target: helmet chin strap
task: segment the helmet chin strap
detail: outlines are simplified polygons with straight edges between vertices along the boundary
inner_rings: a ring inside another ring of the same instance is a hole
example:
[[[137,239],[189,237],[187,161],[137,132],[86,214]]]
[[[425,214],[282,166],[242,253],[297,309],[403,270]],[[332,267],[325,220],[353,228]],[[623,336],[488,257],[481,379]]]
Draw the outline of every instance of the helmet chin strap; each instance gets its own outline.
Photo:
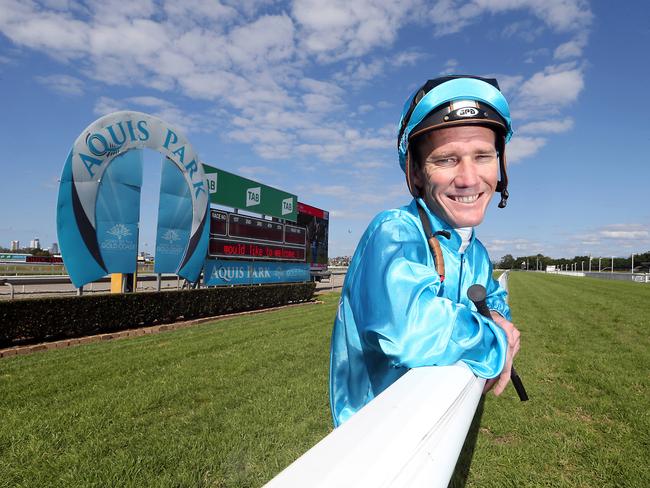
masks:
[[[499,161],[501,180],[497,182],[496,191],[500,191],[501,199],[498,205],[499,208],[505,208],[507,204],[509,193],[507,189],[508,181],[506,166],[505,141],[505,136],[501,137],[498,137],[498,148]]]
[[[419,198],[420,194],[419,190],[413,181],[415,168],[414,167],[414,162],[411,156],[410,148],[407,148],[405,170],[406,180],[409,191],[414,198]]]

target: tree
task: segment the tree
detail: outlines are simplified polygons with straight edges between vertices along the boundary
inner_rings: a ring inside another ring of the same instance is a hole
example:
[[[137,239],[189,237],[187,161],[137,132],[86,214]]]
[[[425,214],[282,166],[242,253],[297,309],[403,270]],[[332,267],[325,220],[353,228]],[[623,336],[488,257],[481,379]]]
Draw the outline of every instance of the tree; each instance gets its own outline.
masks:
[[[511,254],[506,254],[508,255],[503,256],[497,265],[498,268],[503,269],[513,269],[515,263],[515,259],[514,258]]]

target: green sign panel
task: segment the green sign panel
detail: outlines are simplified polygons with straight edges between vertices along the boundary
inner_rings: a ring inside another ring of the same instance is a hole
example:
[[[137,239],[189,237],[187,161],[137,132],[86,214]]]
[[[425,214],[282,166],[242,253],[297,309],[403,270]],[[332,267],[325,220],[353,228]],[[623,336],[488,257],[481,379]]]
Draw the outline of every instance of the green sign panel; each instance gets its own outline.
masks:
[[[207,179],[211,203],[237,208],[264,215],[272,216],[295,222],[297,218],[297,196],[233,174],[211,166],[203,164],[203,168]]]

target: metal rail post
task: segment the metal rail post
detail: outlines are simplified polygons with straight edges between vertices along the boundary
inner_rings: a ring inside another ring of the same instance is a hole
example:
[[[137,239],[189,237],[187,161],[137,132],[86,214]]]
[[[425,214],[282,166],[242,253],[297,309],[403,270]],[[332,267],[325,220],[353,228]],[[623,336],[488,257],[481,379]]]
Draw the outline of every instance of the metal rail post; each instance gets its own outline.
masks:
[[[10,299],[13,300],[14,298],[14,285],[6,280],[1,280],[0,283],[6,285],[10,287]]]

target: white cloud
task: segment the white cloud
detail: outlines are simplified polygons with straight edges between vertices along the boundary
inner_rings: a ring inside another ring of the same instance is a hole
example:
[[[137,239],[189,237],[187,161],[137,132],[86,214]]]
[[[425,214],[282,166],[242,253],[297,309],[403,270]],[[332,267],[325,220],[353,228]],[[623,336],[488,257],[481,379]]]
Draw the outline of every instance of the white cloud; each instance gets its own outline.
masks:
[[[407,0],[400,2],[393,2],[378,0],[359,0],[355,1],[339,0],[332,0],[325,2],[318,0],[293,0],[292,15],[300,26],[302,33],[302,47],[304,51],[326,61],[361,56],[377,46],[392,44],[400,27],[408,20],[414,2]]]
[[[485,77],[491,77],[496,78],[499,84],[500,89],[505,95],[508,98],[514,95],[520,87],[524,77],[521,75],[493,74],[486,74]]]
[[[556,119],[536,121],[525,124],[519,128],[517,132],[523,134],[557,133],[567,132],[573,128],[574,122],[570,117],[562,119]]]
[[[255,69],[261,64],[276,63],[289,60],[293,56],[295,47],[294,42],[294,28],[292,20],[286,15],[262,16],[250,24],[236,27],[230,32],[227,46],[232,62],[245,69]]]
[[[374,108],[374,106],[370,104],[361,104],[363,105],[359,105],[358,109],[357,109],[359,113],[364,114],[373,110]]]
[[[96,115],[100,116],[107,115],[107,114],[125,109],[124,106],[117,101],[109,97],[101,96],[96,102],[93,110]]]
[[[467,2],[441,0],[430,6],[419,0],[408,0],[398,3],[383,0],[335,1],[295,0],[286,12],[272,5],[272,0],[189,0],[185,2],[142,0],[125,10],[118,0],[93,1],[87,5],[61,0],[50,0],[43,4],[3,0],[0,16],[0,32],[18,46],[39,50],[59,60],[73,61],[80,78],[59,79],[56,90],[78,95],[83,88],[81,76],[102,83],[167,92],[206,102],[203,109],[195,112],[167,102],[163,96],[132,97],[121,101],[103,97],[96,102],[95,113],[102,114],[119,108],[140,107],[193,132],[220,126],[219,137],[249,145],[261,158],[306,158],[336,163],[358,157],[375,158],[369,151],[385,152],[394,148],[394,127],[380,128],[358,124],[359,114],[372,113],[373,107],[394,109],[394,103],[363,99],[358,107],[347,91],[370,83],[392,69],[415,64],[429,55],[412,48],[393,53],[382,50],[392,46],[401,28],[410,23],[432,23],[439,34],[444,28],[458,30],[481,16],[527,9],[556,32],[568,32],[573,42],[581,42],[592,17],[588,6],[580,0],[549,1],[533,0],[474,0]],[[513,112],[526,114],[517,120],[537,120],[521,127],[524,134],[559,132],[563,124],[549,125],[547,115],[575,101],[584,85],[582,70],[573,63],[547,67],[527,79],[520,75],[502,75],[498,77],[506,95],[514,94]],[[513,162],[538,152],[546,140],[539,137],[515,137],[508,151]],[[557,47],[557,59],[568,58],[572,49]],[[458,59],[447,59],[446,71],[458,70]],[[312,72],[325,73],[319,80],[305,75]],[[354,103],[355,116],[349,117],[348,102]],[[335,74],[328,78],[327,67]]]
[[[259,177],[261,175],[269,175],[267,176],[275,175],[279,175],[278,172],[266,166],[253,165],[251,166],[246,165],[242,165],[238,168],[238,172],[244,175],[246,175],[254,179]]]
[[[334,209],[329,212],[330,219],[345,220],[360,220],[366,222],[370,220],[374,216],[370,213],[361,211],[351,211],[348,209]]]
[[[575,38],[560,45],[554,50],[554,59],[563,60],[580,57],[587,43],[587,36],[586,32],[580,32]]]
[[[405,51],[397,54],[393,59],[391,63],[394,66],[398,67],[415,65],[419,61],[426,56],[424,53],[416,51]]]
[[[258,11],[273,4],[276,0],[223,0],[223,3],[237,9],[241,13],[248,17],[252,16]],[[205,2],[210,3],[214,0],[203,0]],[[174,1],[176,0],[169,0]]]
[[[237,17],[238,13],[236,9],[232,7],[215,0],[184,0],[181,2],[174,0],[164,0],[163,7],[167,17],[175,20],[175,23],[181,23],[190,27],[210,21],[212,26],[218,26]]]
[[[79,96],[84,94],[84,82],[77,78],[67,75],[59,74],[57,75],[37,76],[35,79],[40,83],[52,90],[62,95],[69,96]]]
[[[490,239],[488,238],[482,241],[493,258],[499,255],[510,254],[517,256],[533,255],[541,252],[544,247],[541,243],[527,239],[522,238],[510,239]]]
[[[373,169],[384,168],[390,166],[386,163],[385,163],[377,161],[370,161],[366,162],[357,162],[353,163],[353,166],[358,169],[364,170]]]
[[[644,226],[640,224],[613,224],[608,226],[607,226],[598,231],[598,236],[608,239],[615,239],[627,241],[628,240],[647,240],[650,236],[650,231],[648,230],[648,226]]]
[[[5,0],[0,17],[0,31],[16,44],[23,45],[35,49],[49,50],[53,55],[67,59],[76,54],[82,53],[87,49],[88,41],[88,29],[86,24],[82,21],[75,19],[70,15],[62,12],[36,11],[31,4],[14,0]]]
[[[572,234],[567,237],[565,242],[561,242],[558,251],[559,255],[565,255],[570,252],[578,255],[607,256],[629,257],[629,253],[646,251],[650,245],[650,224],[631,223],[629,224],[608,224],[579,233]]]
[[[507,162],[510,163],[516,163],[521,161],[521,160],[534,155],[546,144],[546,139],[539,137],[528,137],[515,135],[506,148]]]
[[[634,239],[634,240],[648,237],[649,235],[648,231],[602,231],[601,233],[603,237],[608,238],[612,238],[628,240]]]
[[[131,97],[126,100],[137,105],[146,107],[159,108],[167,108],[173,106],[173,104],[166,100],[157,97],[149,96],[140,96],[136,97]]]
[[[451,58],[453,59],[448,59],[443,66],[443,68],[440,72],[440,75],[444,75],[453,74],[457,72],[457,69],[459,64],[458,60]]]
[[[342,201],[346,202],[347,212],[361,211],[365,214],[374,211],[379,211],[389,206],[393,206],[403,204],[403,199],[408,196],[408,191],[405,183],[401,182],[386,185],[381,183],[371,184],[364,180],[355,184],[317,185],[311,185],[306,189],[308,194],[326,196],[334,198],[338,201]]]
[[[356,192],[350,187],[342,185],[315,185],[311,187],[310,193],[317,195],[321,195],[339,197],[348,197]]]
[[[531,50],[524,53],[525,59],[524,63],[530,64],[535,62],[539,58],[544,58],[549,56],[552,51],[548,48],[544,47]]]
[[[193,132],[210,132],[214,130],[216,125],[213,117],[199,113],[188,113],[180,109],[172,103],[165,100],[150,96],[132,97],[121,100],[117,100],[109,97],[102,96],[96,102],[94,108],[94,114],[101,116],[117,111],[126,110],[132,110],[143,111],[160,118],[173,125],[179,130],[185,134]]]
[[[458,32],[470,24],[477,21],[483,14],[497,14],[520,10],[528,10],[553,30],[560,32],[578,31],[587,28],[591,23],[593,16],[586,0],[473,0],[462,2],[454,0],[438,0],[433,8],[429,8],[429,19],[434,24],[436,35],[440,36]],[[512,29],[521,30],[520,26]]]
[[[584,83],[582,70],[576,67],[558,66],[551,66],[546,68],[543,72],[537,72],[530,78],[524,82],[519,91],[519,100],[521,105],[525,107],[535,107],[539,108],[546,107],[556,109],[561,108],[575,101],[584,87]]]
[[[355,61],[347,63],[345,70],[335,74],[333,78],[341,84],[359,87],[366,84],[374,79],[383,75],[386,63],[384,59],[374,59],[370,61]]]
[[[530,19],[527,19],[513,22],[505,27],[501,33],[502,37],[507,38],[513,38],[521,39],[529,43],[533,42],[541,36],[544,30],[544,26],[539,24],[539,22],[534,22]]]

